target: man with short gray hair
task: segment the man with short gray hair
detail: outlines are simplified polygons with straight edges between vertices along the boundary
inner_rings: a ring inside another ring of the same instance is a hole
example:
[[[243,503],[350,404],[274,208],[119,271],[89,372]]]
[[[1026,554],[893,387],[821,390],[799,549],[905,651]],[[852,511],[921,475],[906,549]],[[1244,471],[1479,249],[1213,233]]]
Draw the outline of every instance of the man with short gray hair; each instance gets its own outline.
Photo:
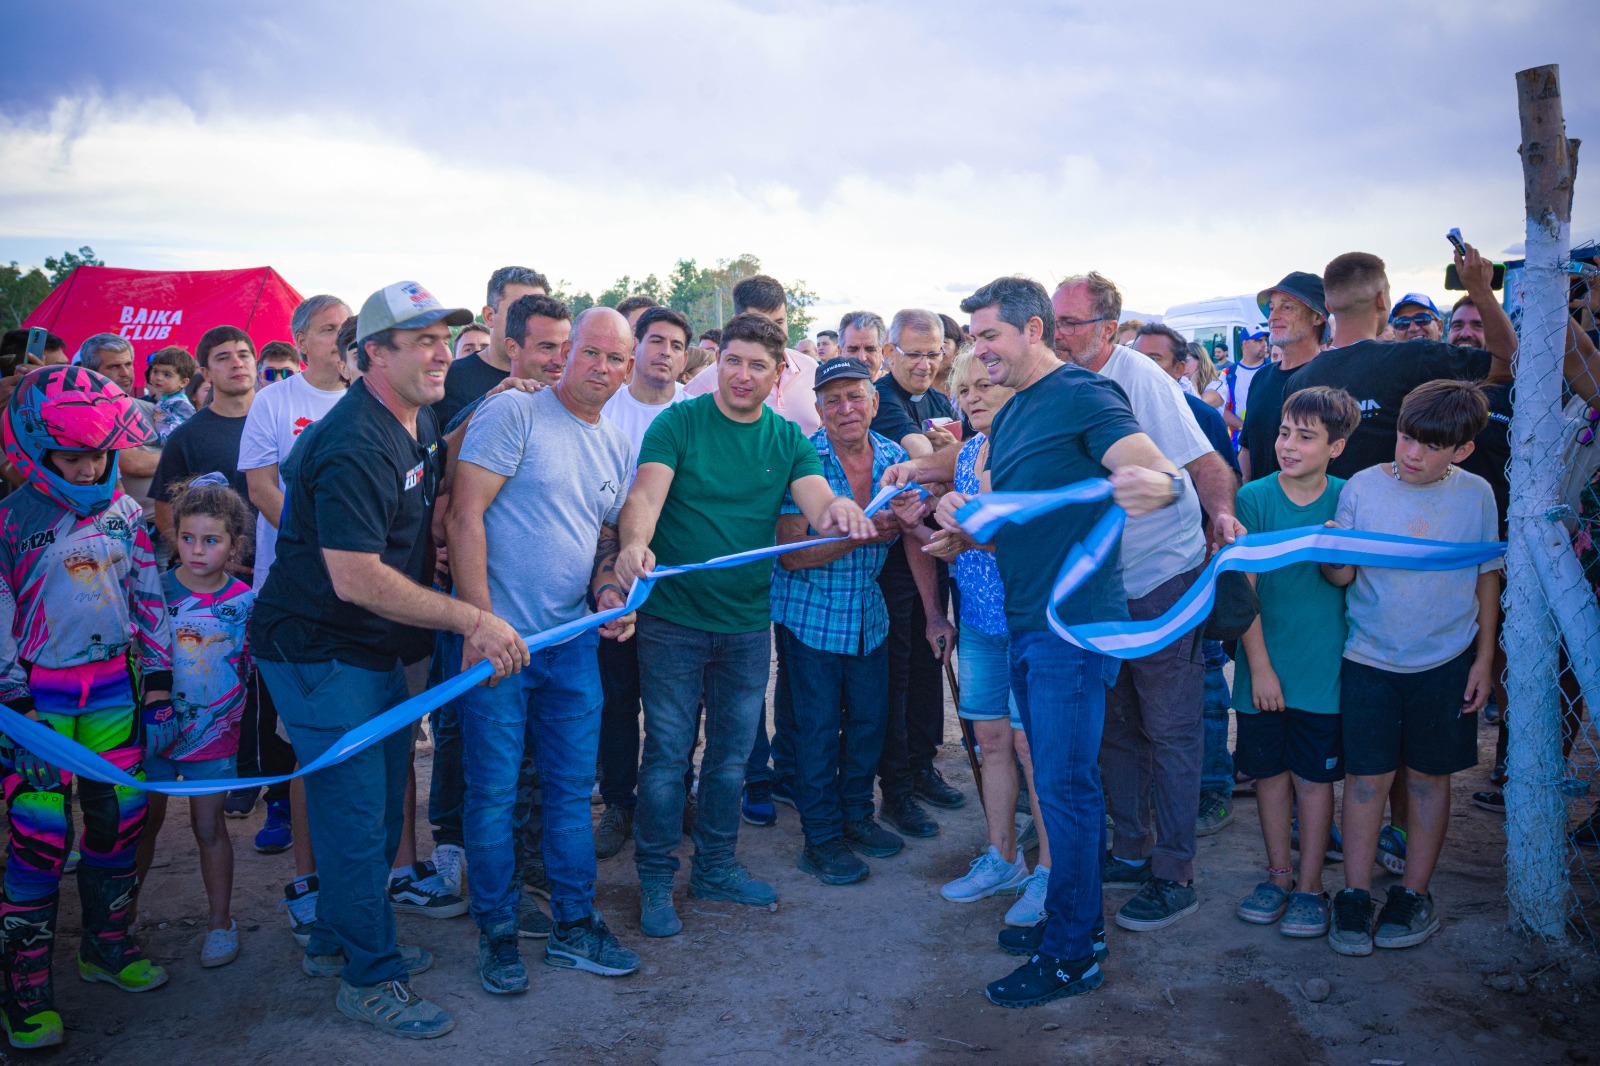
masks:
[[[506,266],[494,271],[487,285],[486,298],[480,317],[490,332],[490,344],[487,349],[454,361],[447,375],[444,398],[432,407],[441,427],[449,426],[463,407],[482,397],[507,378],[511,370],[510,357],[506,349],[504,313],[511,303],[523,296],[537,294],[550,295],[550,286],[547,278],[536,270],[522,266]]]
[[[884,348],[887,338],[887,327],[880,316],[870,311],[851,311],[842,316],[838,336],[838,354],[863,362],[868,367],[872,380],[875,382],[885,374]]]

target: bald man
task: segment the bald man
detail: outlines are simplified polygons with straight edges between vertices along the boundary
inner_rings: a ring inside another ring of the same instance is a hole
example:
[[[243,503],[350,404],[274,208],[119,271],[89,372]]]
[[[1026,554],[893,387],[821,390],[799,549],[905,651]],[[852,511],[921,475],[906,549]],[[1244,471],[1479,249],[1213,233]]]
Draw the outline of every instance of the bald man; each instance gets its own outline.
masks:
[[[600,413],[634,369],[634,340],[624,315],[598,306],[578,315],[561,350],[565,361],[558,381],[537,393],[510,390],[485,400],[467,428],[453,482],[447,523],[456,595],[487,613],[497,612],[523,634],[535,633],[624,603],[613,573],[618,547],[617,523],[628,483],[633,453],[627,436]],[[631,614],[535,654],[526,668],[497,686],[472,688],[460,702],[466,794],[463,819],[472,887],[472,914],[480,929],[479,969],[482,985],[496,995],[526,992],[529,978],[519,955],[513,807],[525,746],[535,751],[543,805],[543,853],[554,925],[545,948],[546,963],[611,976],[634,972],[639,957],[620,945],[592,910],[596,863],[588,799],[597,759],[602,695],[596,656],[599,639],[627,640],[634,630]]]

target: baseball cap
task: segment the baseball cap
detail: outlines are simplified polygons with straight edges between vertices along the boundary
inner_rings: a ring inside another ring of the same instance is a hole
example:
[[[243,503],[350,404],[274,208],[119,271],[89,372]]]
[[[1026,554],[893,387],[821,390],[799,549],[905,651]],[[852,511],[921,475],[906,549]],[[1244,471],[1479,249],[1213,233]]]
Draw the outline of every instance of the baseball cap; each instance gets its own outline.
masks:
[[[474,313],[464,308],[447,308],[430,292],[416,281],[400,281],[386,286],[369,296],[359,311],[356,342],[360,344],[373,335],[389,329],[419,329],[442,320],[452,326],[463,326],[473,321]]]
[[[1407,293],[1394,303],[1390,316],[1391,321],[1397,316],[1400,307],[1407,304],[1413,304],[1425,308],[1436,317],[1442,317],[1435,304],[1428,296],[1418,293]]]
[[[821,364],[816,371],[813,388],[818,391],[825,385],[834,381],[851,379],[864,380],[870,379],[870,371],[863,362],[846,356],[837,356]]]
[[[1257,296],[1258,305],[1264,316],[1268,314],[1271,293],[1279,292],[1298,300],[1320,316],[1327,318],[1324,285],[1320,276],[1306,272],[1295,271],[1288,274],[1276,285],[1263,290]]]
[[[1244,328],[1241,332],[1241,340],[1258,340],[1267,338],[1269,335],[1269,329],[1263,324],[1258,326]]]

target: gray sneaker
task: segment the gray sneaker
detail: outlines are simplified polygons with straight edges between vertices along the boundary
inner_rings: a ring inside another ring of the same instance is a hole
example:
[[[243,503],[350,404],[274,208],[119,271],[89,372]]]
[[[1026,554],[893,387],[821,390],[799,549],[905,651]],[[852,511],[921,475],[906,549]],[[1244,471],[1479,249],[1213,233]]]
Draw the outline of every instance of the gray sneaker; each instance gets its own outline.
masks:
[[[645,936],[660,938],[674,936],[682,931],[683,925],[674,908],[672,900],[673,882],[670,878],[641,879],[641,912],[640,923],[641,931]]]
[[[726,901],[753,906],[769,906],[777,903],[778,893],[770,884],[753,878],[743,865],[737,861],[713,870],[694,869],[690,879],[690,894],[692,898]]]
[[[301,966],[303,972],[308,976],[316,978],[338,977],[346,961],[346,957],[342,951],[331,955],[303,955]],[[409,977],[414,977],[430,968],[434,960],[430,952],[418,945],[398,944],[397,948],[406,967]]]
[[[1197,823],[1197,836],[1206,836],[1219,832],[1233,821],[1235,811],[1231,797],[1217,791],[1206,791],[1201,793]]]
[[[1373,950],[1372,922],[1375,905],[1368,891],[1348,888],[1333,896],[1331,925],[1328,937],[1329,946],[1338,954],[1350,956],[1369,956]]]
[[[620,852],[632,834],[634,811],[628,808],[607,805],[604,810],[594,832],[594,839],[596,858],[602,860],[611,858]]]
[[[526,993],[529,988],[529,977],[518,948],[518,935],[514,923],[508,921],[480,933],[478,949],[478,969],[483,987],[492,994],[505,995]]]
[[[625,976],[636,971],[640,964],[640,956],[621,945],[597,914],[592,913],[584,923],[570,926],[557,926],[550,935],[545,950],[544,961],[551,966],[576,969],[608,977]]]
[[[1378,915],[1372,941],[1376,948],[1395,949],[1420,945],[1440,928],[1440,921],[1430,895],[1417,893],[1397,883],[1389,888],[1386,902]]]
[[[1108,851],[1104,859],[1102,882],[1103,888],[1140,888],[1152,879],[1151,864],[1147,859],[1143,864],[1136,866],[1116,858]]]
[[[453,1030],[455,1023],[450,1015],[435,1005],[412,992],[407,982],[397,980],[373,986],[355,986],[342,981],[336,1000],[337,1009],[351,1019],[367,1023],[384,1032],[411,1039],[430,1039],[440,1037]]]
[[[517,933],[520,938],[543,939],[549,936],[554,924],[551,918],[543,912],[537,898],[529,892],[521,892],[516,905],[517,913]]]

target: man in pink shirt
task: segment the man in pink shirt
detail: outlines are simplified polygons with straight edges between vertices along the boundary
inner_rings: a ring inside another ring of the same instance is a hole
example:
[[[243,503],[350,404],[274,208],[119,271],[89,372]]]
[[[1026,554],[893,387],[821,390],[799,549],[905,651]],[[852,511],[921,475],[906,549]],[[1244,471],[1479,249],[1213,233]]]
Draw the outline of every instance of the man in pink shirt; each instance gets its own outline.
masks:
[[[795,423],[808,436],[822,427],[815,400],[814,379],[818,363],[814,356],[786,347],[784,364],[778,381],[765,403],[782,417]],[[787,299],[781,283],[767,275],[756,275],[739,282],[733,289],[734,313],[754,312],[773,321],[787,332]],[[686,394],[691,397],[714,391],[717,383],[717,367],[713,363],[689,381],[685,387]]]

